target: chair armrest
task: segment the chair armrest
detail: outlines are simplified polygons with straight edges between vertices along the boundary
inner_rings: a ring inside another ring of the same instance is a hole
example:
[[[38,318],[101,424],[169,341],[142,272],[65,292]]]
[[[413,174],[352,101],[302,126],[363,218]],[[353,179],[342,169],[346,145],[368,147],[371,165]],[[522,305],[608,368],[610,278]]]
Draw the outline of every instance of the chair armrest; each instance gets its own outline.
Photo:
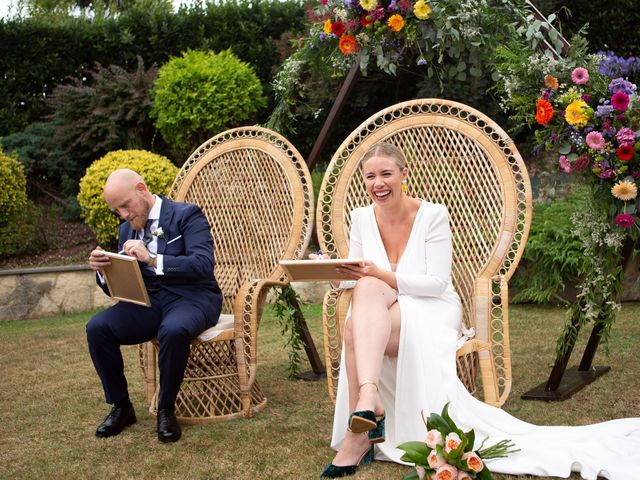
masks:
[[[472,319],[476,334],[476,338],[464,344],[458,352],[458,356],[473,352],[478,352],[485,402],[493,405],[500,406],[505,402],[510,392],[512,380],[508,320],[508,284],[504,275],[489,277],[480,277],[476,279],[473,302]]]
[[[286,286],[288,282],[269,279],[260,279],[247,282],[241,286],[235,299],[234,306],[234,337],[239,375],[247,377],[245,382],[240,381],[241,389],[250,391],[256,376],[257,354],[257,332],[262,315],[267,292],[272,286]]]
[[[325,295],[323,303],[323,328],[325,359],[325,363],[327,375],[327,384],[330,398],[335,402],[337,390],[341,357],[342,339],[342,335],[344,324],[353,293],[353,289],[341,289],[331,288]]]

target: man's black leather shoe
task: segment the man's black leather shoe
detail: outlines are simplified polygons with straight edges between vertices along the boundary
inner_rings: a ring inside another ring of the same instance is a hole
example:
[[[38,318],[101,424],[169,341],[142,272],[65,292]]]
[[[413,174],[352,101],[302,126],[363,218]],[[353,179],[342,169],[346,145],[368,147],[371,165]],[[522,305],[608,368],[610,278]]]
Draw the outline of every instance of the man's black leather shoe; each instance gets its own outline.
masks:
[[[157,416],[157,427],[158,439],[162,442],[166,443],[179,441],[181,435],[181,430],[176,418],[174,411],[171,409],[159,409]]]
[[[137,422],[134,409],[132,404],[128,403],[127,405],[114,406],[103,422],[99,426],[96,431],[96,436],[103,438],[118,435],[126,427]]]

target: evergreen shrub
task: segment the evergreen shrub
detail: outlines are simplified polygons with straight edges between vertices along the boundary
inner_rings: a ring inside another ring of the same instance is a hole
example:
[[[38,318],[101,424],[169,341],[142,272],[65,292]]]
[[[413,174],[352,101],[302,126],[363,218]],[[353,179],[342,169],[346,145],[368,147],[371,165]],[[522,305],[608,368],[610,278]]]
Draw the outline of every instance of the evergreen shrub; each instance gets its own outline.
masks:
[[[38,249],[39,243],[36,237],[37,231],[35,218],[36,214],[34,205],[28,200],[26,192],[26,180],[23,167],[15,156],[7,155],[0,151],[0,257],[32,252]]]
[[[169,190],[178,171],[177,167],[167,158],[153,153],[141,150],[120,150],[110,152],[92,164],[87,170],[84,176],[80,181],[78,199],[81,210],[81,215],[87,225],[91,227],[95,234],[98,242],[104,247],[112,247],[116,245],[118,236],[117,228],[121,221],[117,215],[111,211],[103,196],[104,185],[109,175],[117,169],[128,168],[135,171],[141,175],[150,191],[156,194],[166,195]]]
[[[575,185],[570,193],[563,199],[557,199],[550,203],[535,203],[530,232],[520,265],[510,283],[510,287],[519,292],[513,298],[514,302],[557,303],[566,303],[565,287],[579,284],[581,272],[584,267],[584,255],[582,242],[573,233],[571,217],[574,212],[586,208],[590,194],[587,186]]]
[[[151,111],[154,124],[165,140],[177,154],[186,159],[189,153],[209,138],[227,129],[250,123],[258,110],[266,105],[261,84],[252,67],[239,59],[228,49],[217,54],[209,51],[189,50],[180,57],[173,58],[159,70],[152,94],[154,102]]]

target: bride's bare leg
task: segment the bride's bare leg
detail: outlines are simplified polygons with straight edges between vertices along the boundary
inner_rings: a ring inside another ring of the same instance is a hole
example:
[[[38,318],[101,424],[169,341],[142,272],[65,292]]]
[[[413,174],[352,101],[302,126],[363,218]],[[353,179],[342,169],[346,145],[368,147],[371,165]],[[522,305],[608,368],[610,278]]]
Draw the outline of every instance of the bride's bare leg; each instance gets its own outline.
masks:
[[[384,355],[397,356],[400,327],[400,311],[397,302],[397,292],[383,282],[371,277],[365,277],[357,282],[352,301],[352,316],[346,321],[344,333],[345,363],[349,386],[349,411],[368,409],[382,415],[384,409],[379,399],[376,387],[371,384],[359,385],[365,379],[378,383]],[[362,454],[371,448],[367,433],[357,434],[347,431],[340,449],[332,463],[336,465],[352,465],[357,463]]]

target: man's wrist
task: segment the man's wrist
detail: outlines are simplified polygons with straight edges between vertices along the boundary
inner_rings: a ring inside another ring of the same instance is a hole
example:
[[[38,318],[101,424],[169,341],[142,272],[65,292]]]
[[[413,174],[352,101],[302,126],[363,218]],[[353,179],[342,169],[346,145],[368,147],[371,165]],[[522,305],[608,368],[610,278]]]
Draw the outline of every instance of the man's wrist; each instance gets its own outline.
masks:
[[[154,268],[158,267],[157,266],[157,254],[156,254],[149,252],[149,258],[148,265]]]

